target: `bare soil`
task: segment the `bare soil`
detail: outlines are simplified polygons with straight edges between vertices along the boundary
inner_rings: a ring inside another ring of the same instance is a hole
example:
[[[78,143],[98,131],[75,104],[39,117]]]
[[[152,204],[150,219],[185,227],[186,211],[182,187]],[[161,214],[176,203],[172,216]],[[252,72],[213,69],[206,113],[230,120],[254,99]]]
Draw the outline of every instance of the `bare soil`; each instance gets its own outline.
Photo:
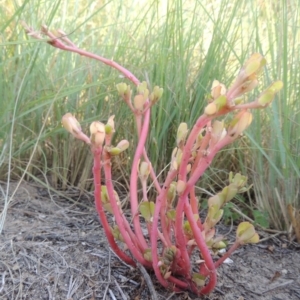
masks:
[[[56,195],[49,195],[47,190],[23,182],[12,200],[6,219],[4,229],[0,237],[0,299],[6,300],[27,299],[71,300],[124,299],[152,299],[144,277],[139,269],[134,269],[121,262],[110,249],[104,234],[93,204],[93,199],[88,195],[79,197],[78,193],[73,195],[73,199],[78,198],[78,202],[74,203]],[[300,299],[300,246],[295,243],[289,242],[284,235],[270,236],[263,232],[259,232],[265,241],[257,245],[252,245],[241,248],[231,256],[232,262],[222,265],[218,270],[218,284],[216,290],[208,296],[200,298],[186,292],[176,294],[161,288],[154,276],[150,274],[158,299],[212,299],[241,300],[245,299],[286,300]],[[233,240],[235,229],[227,236]],[[3,207],[3,196],[0,200],[0,212]],[[229,229],[221,226],[220,231]],[[12,189],[16,186],[13,182]],[[5,185],[1,184],[4,190]]]

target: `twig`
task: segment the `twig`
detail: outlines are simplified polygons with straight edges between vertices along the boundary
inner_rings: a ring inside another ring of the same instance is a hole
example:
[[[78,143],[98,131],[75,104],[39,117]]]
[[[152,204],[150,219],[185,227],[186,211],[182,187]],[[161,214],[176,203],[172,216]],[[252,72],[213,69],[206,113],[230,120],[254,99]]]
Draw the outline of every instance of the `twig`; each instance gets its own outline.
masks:
[[[120,274],[118,274],[114,276],[117,277],[126,282],[128,282],[136,286],[138,286],[141,284],[137,282],[124,276]]]
[[[54,299],[52,296],[51,290],[50,286],[47,286],[47,290],[49,295],[49,299]]]
[[[123,291],[118,283],[116,279],[114,280],[116,285],[116,286],[119,291],[121,295],[123,300],[127,300],[128,298]]]
[[[111,289],[109,289],[109,293],[111,297],[113,300],[117,300]]]
[[[5,284],[5,280],[6,272],[5,270],[2,275],[2,284],[0,290],[0,294],[4,288]]]
[[[285,234],[289,233],[286,231],[282,231],[271,229],[265,228],[259,224],[257,223],[256,222],[255,226],[260,228],[260,230],[271,233]],[[232,207],[233,212],[234,211],[240,215],[245,219],[254,225],[255,221],[243,213],[237,208],[236,207]]]
[[[128,264],[117,255],[111,247],[109,247],[109,249],[121,263],[126,266],[131,270],[132,270],[136,269],[134,268],[130,265]]]
[[[143,276],[149,289],[151,295],[151,299],[154,300],[158,300],[158,297],[156,291],[154,287],[151,279],[145,268],[139,263],[137,262],[136,264]]]
[[[224,296],[225,294],[222,290],[216,287],[215,290],[216,291],[222,295]]]
[[[109,262],[108,269],[109,273],[108,274],[108,283],[105,290],[103,297],[103,300],[105,300],[108,289],[109,291],[109,286],[111,278],[111,253],[109,250],[109,259],[108,264]]]
[[[277,284],[269,288],[262,292],[260,293],[263,294],[264,294],[275,289],[285,287],[285,286],[290,284],[294,282],[294,280],[290,280],[280,283]]]
[[[175,295],[177,294],[174,292],[165,300],[169,300]]]
[[[264,291],[260,292],[253,291],[253,290],[246,287],[247,286],[241,285],[245,288],[244,289],[256,295],[261,296],[264,294],[276,289],[279,288],[285,287],[285,286],[290,284],[294,282],[294,280],[288,280],[288,281],[281,283],[275,285],[269,288]]]
[[[269,236],[262,239],[260,239],[260,243],[266,241],[275,237],[282,234],[282,232],[277,232],[276,234],[272,235]]]
[[[74,294],[80,285],[75,284],[77,283],[77,279],[75,278],[73,282],[73,275],[71,275],[69,282],[69,287],[67,295],[67,300],[72,299],[73,294]]]
[[[105,300],[109,286],[109,283],[108,283],[104,292],[103,298],[101,299]]]

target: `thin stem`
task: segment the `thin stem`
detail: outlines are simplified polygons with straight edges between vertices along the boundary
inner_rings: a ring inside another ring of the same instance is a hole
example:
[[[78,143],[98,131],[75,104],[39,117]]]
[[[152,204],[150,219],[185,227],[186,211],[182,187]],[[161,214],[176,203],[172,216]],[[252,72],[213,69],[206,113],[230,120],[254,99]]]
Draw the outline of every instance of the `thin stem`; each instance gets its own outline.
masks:
[[[138,181],[138,167],[140,159],[142,155],[145,143],[147,138],[150,119],[150,110],[145,112],[144,122],[140,132],[139,141],[135,153],[132,165],[130,180],[130,196],[131,210],[133,218],[133,223],[137,237],[142,245],[144,250],[149,247],[144,237],[139,219],[138,208],[138,197],[137,193],[138,189],[137,187]],[[139,123],[138,120],[137,118],[137,123]]]
[[[190,192],[190,190],[196,183],[210,165],[213,159],[218,152],[223,148],[234,141],[236,138],[231,137],[227,134],[223,139],[218,142],[217,143],[210,151],[208,155],[204,156],[196,168],[191,176],[188,181],[188,188],[185,189],[189,191],[187,192]]]
[[[217,268],[232,254],[240,245],[241,244],[236,241],[224,255],[215,262],[215,268]]]
[[[117,255],[128,264],[133,266],[135,267],[136,265],[134,261],[122,251],[120,249],[116,243],[113,236],[102,205],[101,196],[101,149],[97,149],[99,150],[93,152],[94,158],[93,174],[94,176],[94,192],[95,206],[99,216],[106,235],[109,243],[113,250],[116,254]]]
[[[184,208],[184,206],[187,201],[187,194],[185,193],[181,195],[180,195],[177,206],[176,211],[175,230],[176,244],[180,251],[184,266],[184,276],[187,276],[188,280],[190,277],[190,271],[191,267],[190,260],[187,249],[186,244],[186,239],[183,230]]]
[[[145,161],[149,164],[150,172],[151,180],[152,178],[155,187],[158,193],[162,192],[161,191],[161,188],[156,175],[155,173],[151,162],[150,159],[149,160],[145,147],[143,150],[143,156]]]
[[[173,180],[176,175],[176,170],[174,170],[169,172],[163,187],[162,191],[156,199],[154,216],[153,217],[151,236],[150,238],[151,242],[151,243],[152,265],[155,272],[155,274],[158,279],[163,286],[168,287],[168,282],[162,277],[158,264],[159,262],[157,250],[158,252],[158,224],[161,207],[163,198],[166,197],[166,193],[168,189],[169,186]]]
[[[195,186],[193,186],[190,193],[190,203],[193,213],[193,214],[197,214],[197,215],[199,214],[198,207],[198,203],[197,198],[195,192]],[[200,217],[199,218],[197,221],[198,226],[202,232],[203,229],[203,226],[201,222]]]
[[[172,183],[177,175],[178,170],[174,169],[169,171],[163,187],[163,189],[161,189],[158,198],[159,196],[159,201],[161,201],[160,214],[160,219],[162,231],[168,245],[169,246],[173,245],[172,244],[171,237],[171,225],[172,219],[168,220],[167,213],[168,204],[167,201],[167,194],[169,191],[171,183]]]
[[[180,165],[179,174],[179,179],[185,182],[186,181],[187,167],[191,154],[192,149],[194,142],[196,139],[200,131],[211,119],[212,118],[205,115],[202,115],[197,121],[195,125],[193,126],[192,130],[189,135],[185,145],[184,148]]]
[[[216,272],[215,270],[215,266],[212,257],[206,244],[204,238],[200,229],[198,226],[191,208],[189,204],[186,203],[185,208],[185,212],[186,214],[194,235],[195,240],[201,252],[201,254],[204,260],[205,260],[205,264],[209,274],[209,282],[206,287],[204,287],[201,291],[201,293],[206,294],[213,290],[216,284],[217,280]]]
[[[143,256],[141,252],[141,248],[139,239],[135,236],[130,227],[127,220],[123,215],[121,209],[118,204],[116,200],[113,188],[111,174],[111,166],[110,157],[108,153],[104,149],[104,168],[106,185],[108,194],[110,201],[111,206],[118,226],[121,234],[126,244],[134,257],[142,264],[148,267],[152,264],[146,260]]]
[[[46,26],[42,26],[42,32],[46,35],[50,37],[50,40],[47,42],[52,46],[59,49],[76,53],[83,56],[97,60],[117,70],[121,73],[134,84],[137,86],[140,82],[132,73],[125,68],[120,65],[112,60],[107,59],[103,57],[84,50],[80,49],[74,44],[68,43],[68,45],[65,44],[60,41],[61,37],[57,37],[50,32]]]

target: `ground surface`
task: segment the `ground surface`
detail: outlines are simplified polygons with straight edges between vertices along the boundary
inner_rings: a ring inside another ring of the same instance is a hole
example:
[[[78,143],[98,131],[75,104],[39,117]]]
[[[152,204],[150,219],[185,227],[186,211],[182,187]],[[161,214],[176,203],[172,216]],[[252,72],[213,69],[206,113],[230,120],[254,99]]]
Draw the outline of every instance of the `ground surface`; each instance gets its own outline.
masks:
[[[9,208],[3,232],[0,236],[0,299],[7,300],[26,299],[73,300],[86,299],[90,300],[105,299],[152,299],[140,270],[135,270],[123,264],[110,250],[94,208],[92,198],[82,197],[76,204],[55,195],[49,196],[47,190],[35,187],[28,184],[22,184],[15,195]],[[221,299],[232,300],[255,299],[278,300],[285,299],[289,300],[300,299],[300,248],[294,243],[290,244],[286,241],[284,236],[270,237],[264,242],[258,245],[245,247],[238,250],[231,258],[233,262],[229,264],[223,264],[218,270],[218,285],[214,293],[206,297],[200,298],[186,293],[176,294],[162,289],[151,274],[158,299]],[[3,207],[3,199],[0,199],[0,212]]]

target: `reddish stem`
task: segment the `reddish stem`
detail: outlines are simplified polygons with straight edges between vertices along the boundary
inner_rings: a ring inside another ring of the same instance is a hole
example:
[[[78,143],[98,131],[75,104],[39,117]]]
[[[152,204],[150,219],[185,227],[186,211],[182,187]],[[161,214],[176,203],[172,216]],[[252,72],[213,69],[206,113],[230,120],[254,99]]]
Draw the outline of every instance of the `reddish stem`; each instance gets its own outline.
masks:
[[[114,193],[112,182],[111,173],[111,166],[110,157],[108,153],[104,149],[104,164],[105,180],[108,194],[110,201],[111,206],[118,226],[121,234],[125,242],[132,254],[135,258],[139,262],[145,266],[150,267],[151,263],[146,260],[143,256],[140,250],[139,243],[140,242],[133,233],[127,220],[123,215],[120,208],[117,203]]]
[[[184,276],[187,276],[188,280],[190,277],[190,271],[191,267],[190,260],[187,249],[185,236],[183,230],[184,208],[184,206],[187,201],[187,194],[185,193],[181,195],[180,195],[177,206],[176,211],[175,230],[176,244],[180,251],[184,266]]]
[[[199,291],[203,294],[206,294],[212,291],[216,285],[217,279],[214,263],[210,253],[203,236],[201,231],[198,226],[191,208],[189,204],[188,203],[185,207],[185,211],[189,222],[193,232],[195,240],[201,252],[201,254],[204,260],[205,260],[205,264],[209,274],[209,281],[207,285]]]
[[[158,264],[159,263],[157,249],[158,251],[158,224],[161,207],[163,198],[166,197],[166,193],[169,186],[173,180],[177,173],[175,169],[174,171],[169,171],[168,175],[165,182],[161,192],[157,198],[156,199],[154,216],[153,217],[151,236],[150,238],[151,242],[151,243],[152,265],[156,276],[160,282],[164,287],[168,287],[169,285],[167,281],[165,280],[161,274]]]
[[[145,147],[143,150],[143,156],[145,160],[149,165],[150,169],[150,174],[151,178],[153,181],[155,187],[158,193],[162,192],[161,191],[161,188],[156,175],[153,168],[150,160],[149,160]]]
[[[171,276],[167,279],[174,284],[182,290],[183,289],[187,289],[189,286],[189,284],[178,279],[178,278]]]
[[[215,267],[211,256],[204,239],[201,231],[198,226],[196,221],[192,210],[187,200],[187,196],[192,188],[211,163],[218,151],[228,144],[232,142],[233,138],[227,135],[220,141],[219,141],[207,156],[203,158],[188,181],[184,192],[181,198],[185,197],[186,201],[180,201],[180,203],[186,203],[185,212],[187,216],[189,222],[192,229],[195,240],[200,250],[208,270],[210,274],[210,278],[208,283],[202,290],[201,288],[201,293],[206,294],[213,290],[216,284],[216,276]],[[183,234],[182,230],[180,228],[176,227],[176,233],[178,229],[180,238],[182,238]],[[183,222],[183,217],[181,217],[181,220],[175,220],[178,221],[177,226],[179,226],[179,221]],[[184,248],[182,247],[180,250]]]
[[[196,168],[191,176],[188,181],[188,192],[190,192],[191,187],[193,187],[212,162],[213,159],[218,152],[223,148],[229,144],[232,143],[235,138],[233,138],[228,135],[226,135],[223,139],[218,142],[217,143],[210,151],[208,155],[204,156]]]
[[[117,255],[128,264],[133,266],[135,267],[136,265],[134,261],[122,251],[120,249],[116,243],[113,236],[103,208],[101,198],[101,149],[96,149],[98,150],[93,152],[94,158],[93,174],[94,176],[94,192],[95,206],[99,216],[106,235],[109,243],[113,250],[116,254]]]
[[[189,161],[191,155],[191,151],[194,143],[200,131],[211,119],[212,118],[205,115],[201,115],[203,116],[199,117],[196,123],[193,127],[192,130],[189,135],[185,145],[184,148],[180,165],[179,174],[179,179],[185,182],[186,180],[187,169],[187,165]],[[183,206],[182,204],[182,208],[183,210]]]
[[[44,25],[42,28],[42,32],[51,38],[51,40],[47,42],[52,46],[59,49],[76,53],[83,56],[97,60],[117,70],[121,73],[134,84],[137,85],[141,82],[132,74],[132,73],[125,68],[120,65],[112,60],[107,59],[103,57],[84,50],[80,49],[74,44],[68,43],[69,45],[64,44],[61,40],[60,41],[61,37],[57,37],[50,32]]]
[[[141,244],[144,250],[149,247],[144,237],[141,227],[138,211],[138,197],[137,193],[138,189],[138,167],[140,159],[142,155],[145,143],[147,138],[150,119],[150,110],[145,112],[144,122],[142,127],[140,133],[138,144],[135,153],[132,165],[130,180],[130,196],[131,210],[133,218],[133,223],[137,237]],[[137,123],[139,123],[137,117]]]
[[[199,214],[198,203],[195,192],[195,187],[194,185],[191,189],[190,196],[190,204],[194,215],[198,214],[197,215]],[[198,226],[202,232],[203,229],[203,226],[201,222],[200,217],[199,218],[197,221]]]
[[[215,268],[217,268],[232,254],[240,245],[241,244],[236,241],[230,248],[220,259],[215,262]]]
[[[170,188],[170,184],[172,183],[175,178],[177,174],[177,170],[171,170],[168,174],[164,185],[163,188],[159,194],[160,199],[161,203],[160,214],[160,219],[162,231],[167,242],[170,247],[172,244],[170,233],[170,230],[171,226],[169,225],[171,221],[167,222],[166,207],[167,209],[167,194]]]

